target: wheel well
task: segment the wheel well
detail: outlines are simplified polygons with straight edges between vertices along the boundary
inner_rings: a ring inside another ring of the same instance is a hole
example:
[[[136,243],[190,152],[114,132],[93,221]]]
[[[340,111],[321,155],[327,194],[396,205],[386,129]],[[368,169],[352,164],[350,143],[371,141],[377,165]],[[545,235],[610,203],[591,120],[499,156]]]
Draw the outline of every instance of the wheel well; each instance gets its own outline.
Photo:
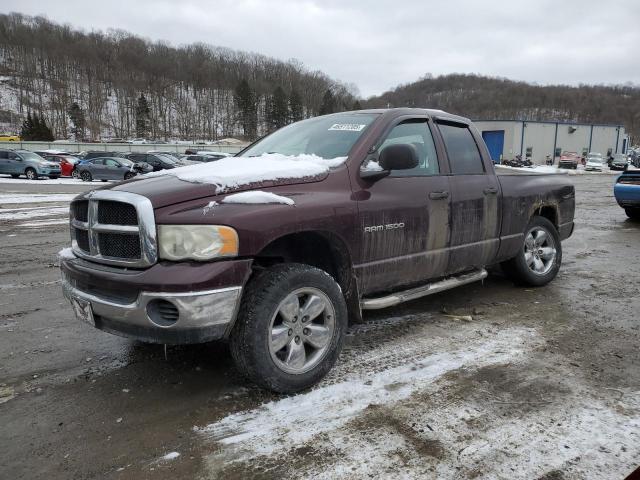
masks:
[[[281,237],[271,242],[256,255],[254,262],[255,266],[265,268],[278,263],[288,263],[292,262],[310,265],[321,269],[333,276],[345,293],[349,289],[351,277],[351,260],[346,246],[342,240],[334,234],[327,232],[300,232]]]
[[[536,212],[536,214],[545,218],[552,222],[554,226],[558,227],[557,214],[556,209],[552,206],[541,206]]]

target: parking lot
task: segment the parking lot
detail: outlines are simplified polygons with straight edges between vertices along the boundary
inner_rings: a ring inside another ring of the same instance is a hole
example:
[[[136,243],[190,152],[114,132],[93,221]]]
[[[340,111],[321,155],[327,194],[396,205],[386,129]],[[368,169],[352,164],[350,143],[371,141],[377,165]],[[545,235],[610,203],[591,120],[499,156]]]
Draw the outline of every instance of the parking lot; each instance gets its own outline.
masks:
[[[76,321],[61,293],[56,253],[70,242],[65,212],[72,195],[91,187],[87,184],[54,184],[20,181],[0,183],[0,470],[3,478],[57,479],[76,478],[367,478],[375,476],[398,478],[534,478],[538,479],[623,478],[640,465],[640,300],[639,223],[628,220],[613,198],[611,175],[572,175],[577,190],[576,231],[564,244],[563,266],[557,279],[545,288],[518,289],[496,272],[487,280],[365,316],[365,324],[352,326],[338,365],[313,391],[283,398],[254,388],[237,375],[224,345],[174,346],[146,345],[104,333]]]

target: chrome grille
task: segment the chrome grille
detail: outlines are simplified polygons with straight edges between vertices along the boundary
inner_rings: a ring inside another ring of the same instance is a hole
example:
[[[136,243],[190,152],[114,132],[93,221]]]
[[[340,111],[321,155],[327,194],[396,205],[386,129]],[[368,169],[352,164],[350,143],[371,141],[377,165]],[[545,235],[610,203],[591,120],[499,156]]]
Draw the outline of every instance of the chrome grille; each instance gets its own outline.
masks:
[[[74,201],[71,205],[71,225],[72,247],[77,255],[86,259],[104,264],[137,267],[148,267],[157,261],[157,251],[154,214],[151,202],[145,197],[127,192],[107,191],[89,192],[84,198]]]

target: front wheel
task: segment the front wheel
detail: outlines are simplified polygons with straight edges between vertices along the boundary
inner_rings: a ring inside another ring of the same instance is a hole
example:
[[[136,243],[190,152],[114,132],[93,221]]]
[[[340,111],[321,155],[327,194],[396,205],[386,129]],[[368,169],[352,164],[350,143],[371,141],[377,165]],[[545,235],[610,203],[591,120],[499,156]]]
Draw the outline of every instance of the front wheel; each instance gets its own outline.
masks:
[[[84,172],[81,172],[80,176],[82,180],[83,181],[88,182],[92,181],[92,177],[91,173],[87,171],[82,171]]]
[[[78,179],[80,178],[79,175],[78,171],[74,169],[72,172],[72,175],[71,175],[73,179]]]
[[[243,296],[241,307],[230,338],[231,353],[238,370],[249,379],[260,386],[279,393],[294,393],[310,387],[320,381],[334,365],[342,348],[347,325],[347,308],[340,287],[332,277],[322,270],[302,264],[283,264],[272,267],[257,274],[250,282]]]
[[[38,175],[35,169],[31,168],[27,168],[25,172],[25,174],[28,180],[36,180],[38,179]]]
[[[525,232],[523,244],[516,256],[509,260],[502,263],[502,267],[505,272],[515,283],[533,286],[542,286],[547,284],[555,278],[561,265],[562,257],[562,248],[559,235],[553,223],[541,216],[534,216],[529,223]]]
[[[128,180],[134,177],[135,175],[135,173],[131,172],[126,172],[124,175],[124,180]]]
[[[635,220],[640,220],[640,208],[625,208],[625,212],[628,217]]]

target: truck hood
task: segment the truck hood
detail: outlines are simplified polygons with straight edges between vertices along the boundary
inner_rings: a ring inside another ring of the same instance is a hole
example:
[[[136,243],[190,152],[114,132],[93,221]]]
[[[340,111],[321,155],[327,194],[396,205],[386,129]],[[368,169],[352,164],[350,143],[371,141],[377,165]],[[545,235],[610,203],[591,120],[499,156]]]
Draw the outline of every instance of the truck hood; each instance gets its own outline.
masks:
[[[212,162],[187,166],[145,175],[113,187],[114,190],[140,194],[150,199],[155,209],[200,198],[248,190],[321,181],[328,176],[330,169],[340,166],[345,162],[346,157],[326,159],[313,155],[288,156],[279,154],[265,154],[258,157],[231,157]]]

